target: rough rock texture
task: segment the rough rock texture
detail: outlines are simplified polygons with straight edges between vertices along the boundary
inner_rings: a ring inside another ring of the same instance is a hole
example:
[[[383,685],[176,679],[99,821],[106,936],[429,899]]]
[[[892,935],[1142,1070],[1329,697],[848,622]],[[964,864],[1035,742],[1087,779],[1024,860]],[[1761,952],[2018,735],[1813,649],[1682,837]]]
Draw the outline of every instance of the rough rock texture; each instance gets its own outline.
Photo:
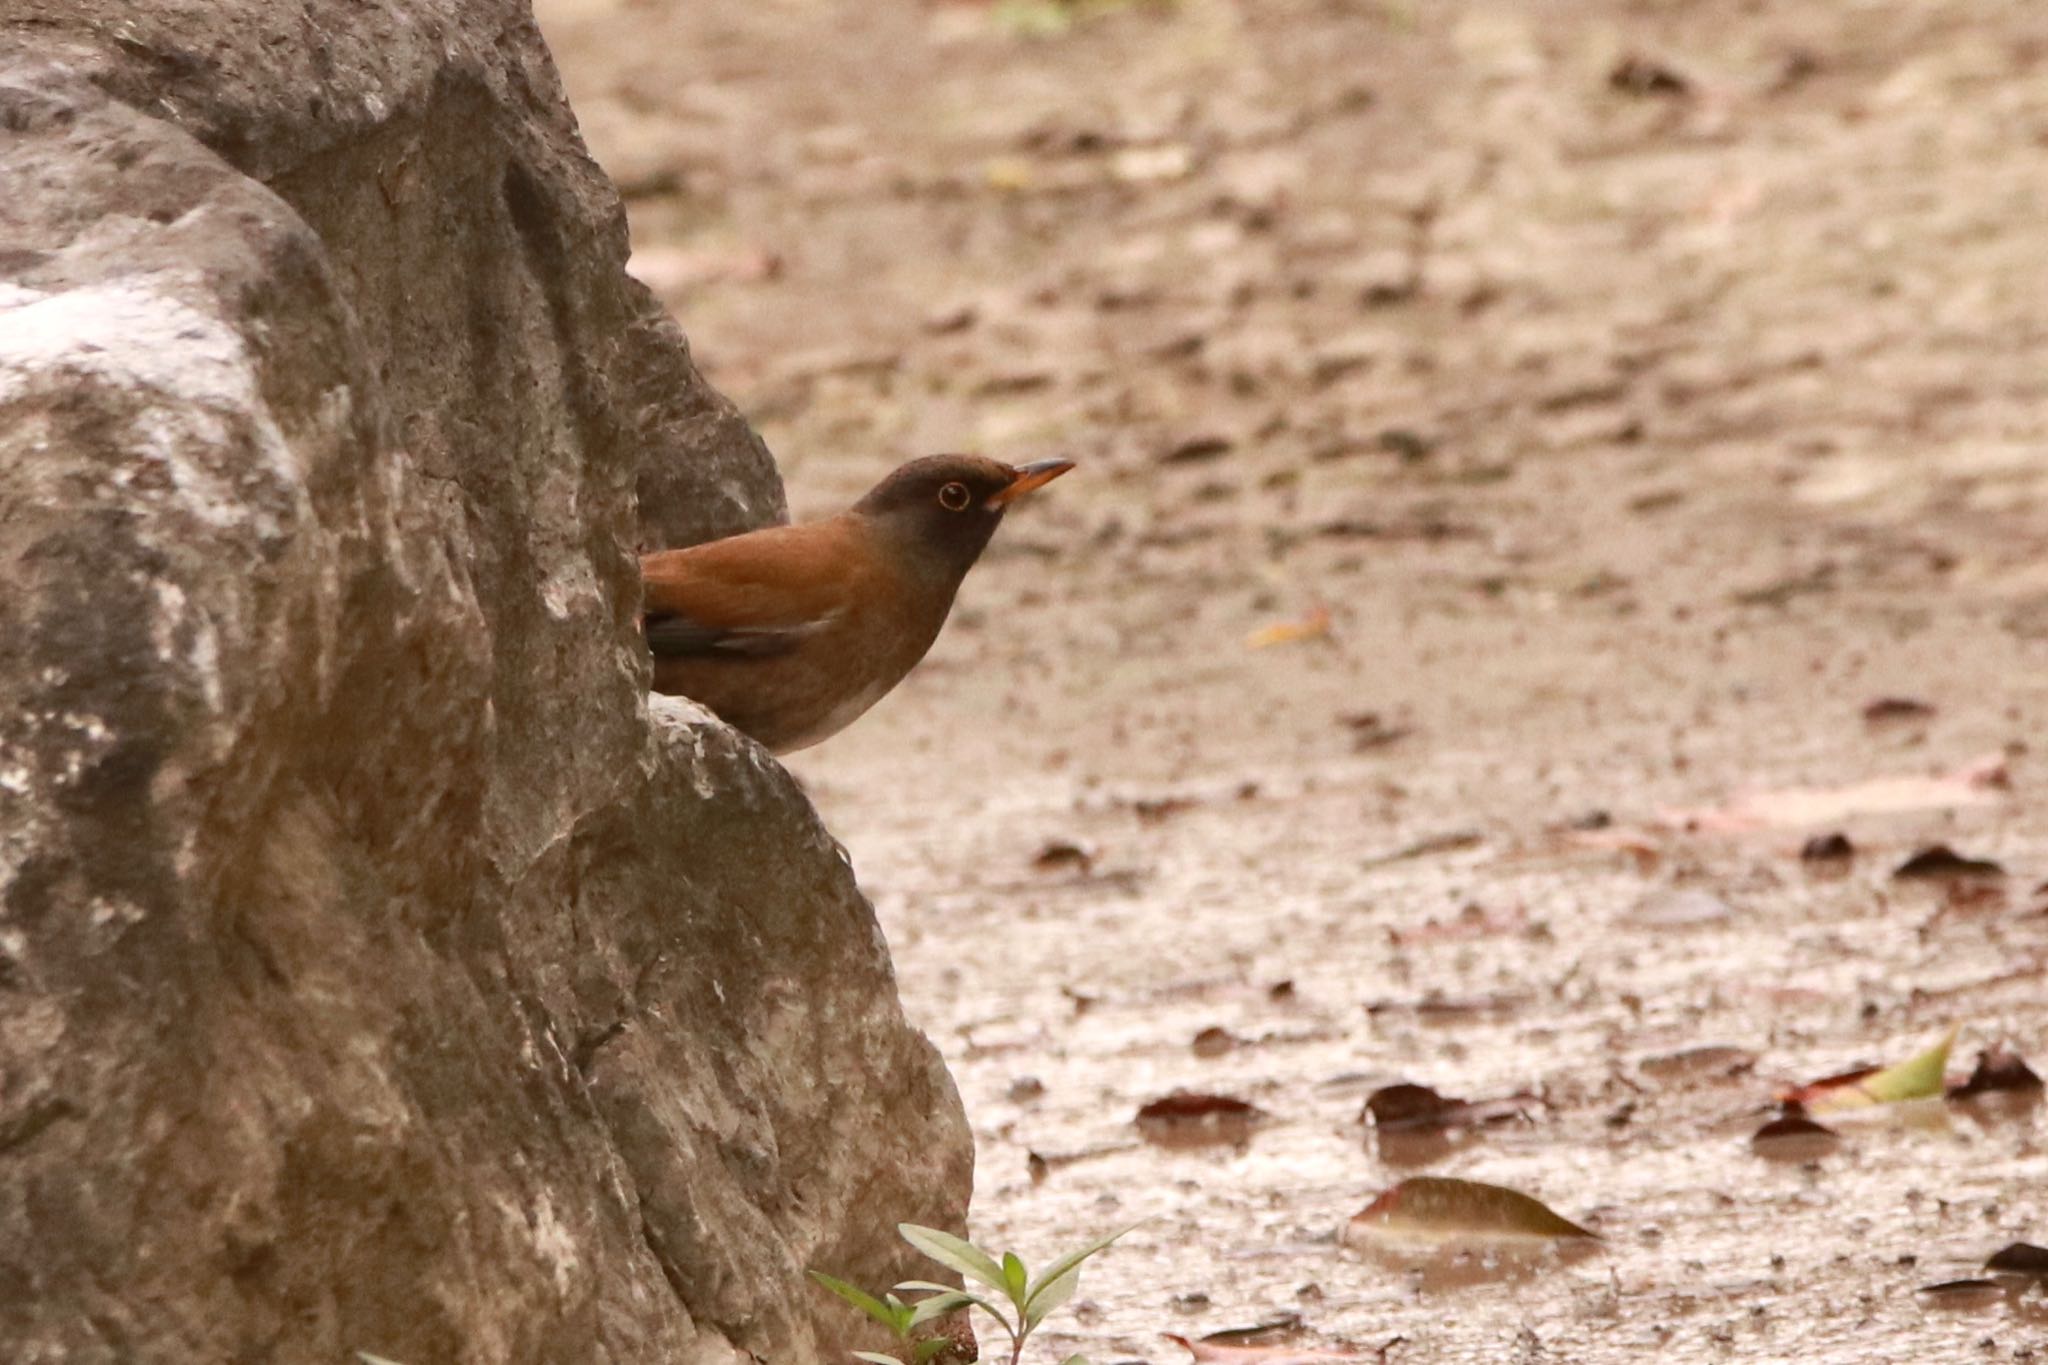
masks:
[[[626,237],[615,196],[581,148],[526,7],[506,0],[185,0],[25,3],[0,40],[0,645],[0,1360],[45,1361],[338,1361],[361,1349],[402,1361],[812,1361],[845,1344],[846,1313],[800,1283],[807,1264],[882,1283],[919,1269],[893,1239],[895,1221],[960,1222],[972,1151],[950,1079],[900,1013],[885,948],[840,852],[773,760],[685,703],[646,702],[631,551],[779,517],[780,491],[760,443],[691,369],[680,333],[622,273]]]

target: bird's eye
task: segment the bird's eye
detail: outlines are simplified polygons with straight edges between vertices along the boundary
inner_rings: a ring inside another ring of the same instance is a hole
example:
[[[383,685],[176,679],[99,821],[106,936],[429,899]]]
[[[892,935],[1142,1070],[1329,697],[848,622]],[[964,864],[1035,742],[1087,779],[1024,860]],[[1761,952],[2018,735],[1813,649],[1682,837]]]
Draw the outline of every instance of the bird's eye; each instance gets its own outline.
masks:
[[[948,510],[957,512],[966,509],[971,499],[970,491],[963,482],[947,482],[938,492],[938,500],[941,506]]]

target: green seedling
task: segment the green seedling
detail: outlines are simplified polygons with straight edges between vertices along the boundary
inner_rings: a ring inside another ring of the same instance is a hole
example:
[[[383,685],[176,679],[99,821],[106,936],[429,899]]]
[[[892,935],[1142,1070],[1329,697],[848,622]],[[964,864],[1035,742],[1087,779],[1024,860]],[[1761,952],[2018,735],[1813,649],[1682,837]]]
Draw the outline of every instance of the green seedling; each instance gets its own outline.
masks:
[[[1034,1278],[1025,1262],[1012,1251],[994,1256],[964,1239],[936,1229],[907,1223],[899,1225],[899,1233],[918,1251],[986,1292],[921,1280],[904,1281],[879,1298],[841,1280],[814,1270],[809,1273],[819,1284],[895,1334],[905,1355],[855,1351],[855,1358],[873,1365],[924,1365],[950,1344],[945,1337],[917,1340],[918,1330],[935,1320],[963,1309],[978,1310],[995,1321],[1010,1340],[1009,1365],[1020,1364],[1027,1339],[1054,1312],[1076,1293],[1082,1263],[1130,1231],[1128,1227],[1059,1258]],[[1090,1365],[1083,1356],[1073,1355],[1061,1365]],[[907,1303],[897,1291],[926,1295]]]

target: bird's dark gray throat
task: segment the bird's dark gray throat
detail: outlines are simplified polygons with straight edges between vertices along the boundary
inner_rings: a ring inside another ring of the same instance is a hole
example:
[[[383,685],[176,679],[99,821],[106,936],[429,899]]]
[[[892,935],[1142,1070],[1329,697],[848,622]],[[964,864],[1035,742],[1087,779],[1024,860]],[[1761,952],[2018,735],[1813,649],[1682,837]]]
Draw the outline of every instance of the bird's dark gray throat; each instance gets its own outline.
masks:
[[[915,460],[899,468],[858,502],[853,510],[867,519],[898,555],[900,563],[928,583],[946,582],[955,588],[977,561],[1003,519],[1008,505],[994,500],[1015,482],[1019,471],[1000,462],[976,456],[941,455]],[[956,510],[943,504],[940,493],[948,484],[963,484],[969,496],[966,505]]]

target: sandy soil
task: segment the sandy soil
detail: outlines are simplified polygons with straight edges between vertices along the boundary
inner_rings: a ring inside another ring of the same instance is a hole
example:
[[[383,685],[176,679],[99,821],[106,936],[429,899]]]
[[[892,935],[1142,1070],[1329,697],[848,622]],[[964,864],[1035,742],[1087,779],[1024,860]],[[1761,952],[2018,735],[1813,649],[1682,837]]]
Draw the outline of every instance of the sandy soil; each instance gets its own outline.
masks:
[[[949,1055],[980,1142],[976,1235],[1040,1258],[1138,1216],[1151,1220],[1098,1263],[1046,1347],[1112,1361],[1187,1359],[1161,1336],[1275,1324],[1274,1340],[1356,1344],[1391,1361],[2023,1360],[2048,1354],[2041,1294],[1958,1313],[1920,1293],[2015,1239],[2048,1242],[2048,1135],[2036,1108],[1928,1104],[1853,1129],[1816,1163],[1763,1161],[1749,1144],[1779,1085],[1908,1054],[1959,1023],[1956,1071],[1997,1040],[2048,1063],[2048,845],[2038,753],[2048,686],[2048,9],[2019,0],[1699,3],[1274,0],[1095,5],[543,0],[540,9],[595,152],[628,191],[640,270],[677,308],[703,365],[769,438],[802,513],[834,509],[909,454],[970,447],[1015,460],[1068,453],[1084,466],[1011,519],[926,666],[855,729],[794,761],[883,912],[909,1007]],[[1511,1184],[1604,1234],[1603,1253],[1536,1273],[1454,1285],[1341,1248],[1339,1229],[1382,1188],[1417,1171]],[[1385,1150],[1358,1118],[1366,1094],[1397,1079],[1480,1100],[1527,1093],[1528,1116],[1432,1151]],[[1138,1106],[1180,1087],[1244,1098],[1269,1116],[1245,1142],[1167,1149],[1132,1126]],[[2008,870],[1988,887],[1908,884],[1891,869],[1936,840]],[[2007,785],[1880,791],[1851,784],[1953,772],[2002,763]],[[1817,789],[1749,830],[1720,828],[1740,792]],[[1858,852],[1830,875],[1798,857],[1807,836],[1841,830]],[[1254,632],[1322,610],[1327,632],[1255,649]],[[1918,698],[1931,714],[1866,720],[1880,697]]]

